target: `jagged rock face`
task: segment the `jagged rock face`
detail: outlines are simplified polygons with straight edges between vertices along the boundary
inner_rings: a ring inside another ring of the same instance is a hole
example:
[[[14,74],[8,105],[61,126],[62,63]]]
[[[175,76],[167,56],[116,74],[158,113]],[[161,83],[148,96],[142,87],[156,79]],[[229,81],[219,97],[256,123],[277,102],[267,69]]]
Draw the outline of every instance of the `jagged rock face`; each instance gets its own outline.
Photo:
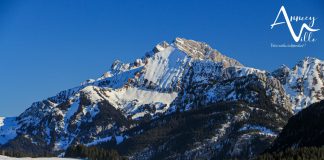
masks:
[[[226,68],[221,64],[196,61],[183,79],[183,89],[179,94],[178,98],[174,101],[175,105],[185,110],[188,110],[196,106],[202,106],[224,101],[245,101],[249,103],[257,103],[262,98],[269,98],[273,104],[281,105],[279,106],[291,112],[291,104],[282,86],[279,81],[268,73],[267,72],[247,67],[230,67]]]
[[[273,72],[273,75],[280,80],[284,87],[287,93],[290,97],[293,107],[294,112],[297,112],[301,110],[311,104],[319,101],[324,99],[324,62],[315,58],[307,57],[296,65],[291,69],[286,67],[282,67],[277,70]]]
[[[281,67],[276,70],[272,72],[272,75],[278,79],[281,83],[282,85],[286,85],[287,83],[287,77],[289,76],[290,72],[290,68],[286,67],[288,66],[283,65]]]
[[[20,126],[18,133],[23,135],[27,135],[31,142],[46,144],[53,147],[53,151],[58,151],[67,148],[70,144],[81,143],[86,144],[91,142],[98,137],[102,137],[106,135],[118,134],[131,126],[131,121],[127,120],[122,113],[112,106],[105,98],[105,91],[93,86],[88,86],[81,90],[64,102],[59,104],[55,104],[49,100],[45,100],[41,102],[34,103],[32,107],[27,110],[17,118],[18,123]]]
[[[288,123],[275,141],[274,143],[268,151],[269,152],[273,152],[286,150],[286,149],[290,148],[294,149],[304,147],[322,147],[324,144],[324,137],[323,132],[324,128],[323,124],[324,116],[324,99],[322,101],[315,103],[304,109],[290,119]]]
[[[162,42],[144,56],[131,63],[123,63],[117,60],[112,64],[111,69],[96,80],[87,80],[77,87],[63,91],[45,100],[33,103],[31,107],[16,118],[0,119],[0,148],[39,153],[47,152],[57,154],[64,152],[68,146],[81,143],[90,146],[111,143],[113,138],[118,143],[109,146],[117,149],[125,155],[135,159],[152,158],[164,154],[166,159],[190,159],[190,157],[202,157],[208,159],[212,157],[237,158],[248,158],[259,153],[271,143],[289,118],[292,112],[291,100],[286,93],[293,71],[285,70],[270,74],[268,72],[244,66],[237,61],[221,54],[204,43],[180,38],[176,38],[173,43]],[[185,123],[177,125],[179,130],[167,128],[173,125],[174,117],[181,114]],[[170,150],[177,147],[172,141],[180,143],[183,136],[191,141],[185,141],[186,149],[174,151]],[[163,139],[153,136],[161,127],[170,130],[164,136],[172,139]],[[188,135],[181,130],[198,118],[195,126],[188,131]],[[156,137],[144,143],[141,138],[146,138],[150,137]],[[194,133],[194,129],[207,131],[198,134]],[[205,106],[215,106],[210,108],[205,110]],[[212,113],[205,116],[206,110]],[[240,150],[245,146],[249,150]],[[151,141],[155,146],[148,145]],[[285,84],[284,88],[281,83]]]
[[[229,66],[244,66],[237,61],[231,58],[225,56],[216,50],[211,48],[208,44],[201,42],[194,41],[181,38],[176,38],[174,42],[174,45],[180,50],[188,54],[189,56],[194,58],[195,59],[208,59],[212,60],[216,62],[222,62],[224,66],[228,67]]]

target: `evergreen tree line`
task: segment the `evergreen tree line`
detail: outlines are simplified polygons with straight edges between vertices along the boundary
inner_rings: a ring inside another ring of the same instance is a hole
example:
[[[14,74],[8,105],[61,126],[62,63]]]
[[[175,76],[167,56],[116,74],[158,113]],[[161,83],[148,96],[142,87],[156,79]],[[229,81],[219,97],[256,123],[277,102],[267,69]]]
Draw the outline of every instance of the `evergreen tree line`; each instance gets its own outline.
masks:
[[[87,147],[83,145],[75,145],[77,146],[69,147],[67,150],[65,154],[65,157],[70,158],[79,158],[93,160],[121,160],[126,158],[122,158],[116,150],[110,150],[97,147]]]
[[[284,151],[268,153],[263,154],[257,157],[256,160],[324,160],[324,147],[302,147],[304,148],[292,149],[291,148]]]
[[[40,153],[36,154],[23,152],[15,151],[11,149],[9,150],[1,150],[0,148],[0,155],[6,156],[9,157],[15,157],[19,158],[24,157],[34,157],[32,158],[39,157],[54,157],[56,156],[48,152]]]
[[[11,157],[25,157],[28,156],[24,154],[19,152],[9,151],[4,150],[0,150],[0,155]]]

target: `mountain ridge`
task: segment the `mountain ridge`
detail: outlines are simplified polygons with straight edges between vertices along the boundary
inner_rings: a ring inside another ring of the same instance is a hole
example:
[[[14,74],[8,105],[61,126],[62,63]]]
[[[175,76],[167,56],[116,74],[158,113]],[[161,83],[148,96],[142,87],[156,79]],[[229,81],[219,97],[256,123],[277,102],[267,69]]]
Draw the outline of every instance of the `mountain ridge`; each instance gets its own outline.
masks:
[[[90,79],[73,88],[59,92],[56,96],[34,103],[24,112],[16,118],[7,119],[7,123],[0,118],[0,148],[9,149],[18,148],[23,152],[32,152],[36,150],[58,154],[64,153],[67,148],[76,144],[87,144],[96,145],[108,142],[114,138],[119,141],[116,147],[130,141],[137,141],[140,135],[150,133],[150,129],[141,131],[131,132],[134,128],[143,127],[143,123],[151,123],[155,126],[153,122],[170,115],[195,110],[203,110],[204,106],[217,105],[225,102],[236,107],[237,112],[233,112],[220,110],[222,116],[227,115],[231,120],[223,119],[221,123],[224,127],[219,128],[212,123],[210,127],[215,128],[215,133],[219,138],[208,144],[216,144],[224,147],[209,151],[189,149],[191,154],[198,156],[199,154],[210,155],[214,152],[221,155],[225,158],[242,157],[250,157],[261,152],[256,148],[251,147],[251,154],[239,149],[239,146],[247,146],[253,141],[260,141],[260,148],[265,148],[270,145],[293,112],[298,112],[299,103],[295,101],[296,94],[304,95],[297,97],[303,100],[311,99],[307,103],[316,102],[324,97],[308,98],[319,92],[308,88],[301,90],[296,89],[296,84],[292,83],[294,79],[307,75],[307,79],[316,79],[322,86],[323,62],[316,59],[305,61],[294,69],[282,67],[272,73],[245,66],[233,59],[225,56],[205,43],[177,37],[172,43],[162,42],[158,44],[142,58],[137,59],[131,63],[123,63],[117,60],[113,63],[110,70],[97,79]],[[147,154],[144,148],[139,148],[144,150],[133,153],[138,158]],[[150,147],[149,152],[158,154],[160,146]],[[314,83],[297,83],[298,86],[312,86]],[[256,113],[269,117],[265,122]],[[227,137],[233,140],[229,143],[223,140]],[[176,153],[175,157],[183,157],[182,153]],[[199,139],[199,143],[206,145],[203,139]],[[289,89],[294,92],[285,93]],[[18,141],[26,142],[20,145]],[[24,148],[30,145],[30,150]],[[270,119],[277,119],[272,123]],[[304,71],[299,74],[298,70]],[[306,91],[311,93],[305,95]],[[150,157],[154,156],[150,153]]]

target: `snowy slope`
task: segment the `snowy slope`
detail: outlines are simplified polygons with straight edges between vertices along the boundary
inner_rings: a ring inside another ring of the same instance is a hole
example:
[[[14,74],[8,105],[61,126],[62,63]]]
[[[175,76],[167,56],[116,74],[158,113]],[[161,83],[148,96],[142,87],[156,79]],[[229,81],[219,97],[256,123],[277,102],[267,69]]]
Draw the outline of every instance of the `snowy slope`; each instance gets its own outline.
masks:
[[[4,122],[3,122],[5,118],[6,117],[0,117],[0,127],[4,125]]]
[[[145,73],[143,77],[141,78],[146,79],[159,87],[159,88],[164,89],[168,89],[176,85],[175,83],[179,82],[181,79],[183,74],[186,67],[190,61],[190,58],[184,53],[171,46],[170,46],[155,54],[150,58],[148,59],[147,64],[145,67]]]
[[[311,57],[307,57],[301,61],[297,64],[291,69],[285,66],[283,66],[277,70],[272,73],[280,79],[287,93],[290,97],[293,107],[294,112],[296,113],[305,108],[311,104],[319,101],[324,99],[324,61]]]
[[[0,145],[3,144],[7,143],[9,140],[13,139],[17,136],[16,131],[17,127],[18,129],[18,123],[17,125],[16,118],[14,117],[10,117],[6,118],[2,117],[0,119]]]

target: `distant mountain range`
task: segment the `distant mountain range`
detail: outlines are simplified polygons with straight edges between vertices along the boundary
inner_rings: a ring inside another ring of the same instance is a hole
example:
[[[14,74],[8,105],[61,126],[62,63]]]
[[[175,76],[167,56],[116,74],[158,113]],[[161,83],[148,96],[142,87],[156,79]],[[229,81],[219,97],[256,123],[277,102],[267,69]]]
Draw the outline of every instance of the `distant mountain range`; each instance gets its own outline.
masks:
[[[84,82],[79,86],[63,91],[54,96],[44,100],[33,103],[27,110],[17,117],[0,118],[0,150],[31,156],[44,156],[48,155],[63,156],[67,149],[80,144],[87,146],[116,150],[123,157],[133,159],[225,159],[233,158],[248,159],[262,153],[271,146],[290,118],[308,106],[324,99],[324,62],[315,58],[308,57],[300,61],[292,69],[282,66],[273,72],[269,72],[245,66],[236,60],[222,54],[205,43],[177,37],[172,43],[163,42],[157,45],[143,56],[131,63],[124,63],[118,60],[113,63],[110,70],[97,79],[91,79]]]

